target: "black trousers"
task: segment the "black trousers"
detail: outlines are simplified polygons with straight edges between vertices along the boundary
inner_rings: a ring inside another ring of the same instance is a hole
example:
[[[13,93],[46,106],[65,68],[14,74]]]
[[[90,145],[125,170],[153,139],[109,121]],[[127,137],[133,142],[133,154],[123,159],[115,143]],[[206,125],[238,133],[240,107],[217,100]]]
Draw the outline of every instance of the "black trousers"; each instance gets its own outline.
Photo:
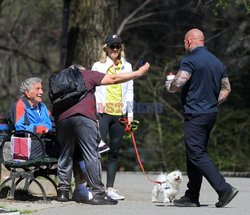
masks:
[[[113,187],[118,166],[119,158],[119,153],[123,138],[124,132],[124,124],[120,123],[119,119],[123,116],[119,116],[111,115],[103,113],[98,115],[100,126],[100,131],[102,139],[105,140],[106,137],[109,132],[110,143],[109,141],[109,146],[110,150],[108,152],[108,157],[107,176],[107,182],[106,187]]]
[[[87,182],[91,189],[93,195],[100,195],[104,194],[105,190],[101,175],[101,164],[100,157],[98,151],[98,145],[100,141],[100,136],[99,131],[97,127],[97,123],[94,121],[81,115],[77,115],[64,119],[57,124],[57,139],[61,146],[60,154],[58,161],[58,175],[59,181],[58,190],[70,190],[71,186],[72,171],[73,163],[73,158],[74,150],[77,143],[86,167],[87,177]]]
[[[218,194],[219,196],[225,192],[230,186],[225,180],[211,160],[208,154],[207,149],[211,131],[216,121],[216,113],[210,113],[208,114],[201,114],[197,115],[187,114],[185,116],[184,129],[184,133],[185,143],[187,155],[187,173],[189,181],[187,185],[188,189],[184,195],[188,197],[193,201],[198,201],[202,182],[203,175]]]

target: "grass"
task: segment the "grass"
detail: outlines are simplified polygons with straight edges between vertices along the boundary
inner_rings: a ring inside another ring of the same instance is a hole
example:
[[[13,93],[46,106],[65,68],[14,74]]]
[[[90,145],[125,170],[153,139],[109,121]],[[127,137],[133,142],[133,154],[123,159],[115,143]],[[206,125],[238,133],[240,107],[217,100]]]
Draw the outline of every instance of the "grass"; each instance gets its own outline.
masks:
[[[38,210],[22,210],[18,212],[20,212],[20,214],[30,214],[36,212]]]
[[[11,212],[20,212],[20,214],[30,214],[37,211],[38,210],[24,210],[10,209],[6,208],[5,205],[0,205],[0,209],[1,208],[5,209]]]

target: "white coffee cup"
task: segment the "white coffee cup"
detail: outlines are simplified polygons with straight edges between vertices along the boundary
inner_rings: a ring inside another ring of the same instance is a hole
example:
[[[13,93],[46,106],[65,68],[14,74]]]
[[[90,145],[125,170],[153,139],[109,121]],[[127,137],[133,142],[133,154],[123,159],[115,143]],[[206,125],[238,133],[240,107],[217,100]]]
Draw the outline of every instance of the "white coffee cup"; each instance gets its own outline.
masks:
[[[169,81],[174,79],[175,77],[175,75],[174,74],[171,74],[167,75],[167,80]]]

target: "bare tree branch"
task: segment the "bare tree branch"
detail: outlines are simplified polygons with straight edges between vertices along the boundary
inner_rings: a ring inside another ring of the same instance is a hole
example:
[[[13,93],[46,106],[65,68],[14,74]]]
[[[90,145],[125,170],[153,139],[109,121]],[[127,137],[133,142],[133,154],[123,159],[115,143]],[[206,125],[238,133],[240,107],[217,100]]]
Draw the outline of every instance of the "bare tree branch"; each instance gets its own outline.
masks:
[[[47,62],[45,58],[37,58],[33,56],[26,53],[22,52],[19,50],[14,48],[12,49],[7,47],[1,46],[0,45],[0,49],[8,52],[13,52],[11,53],[17,54],[23,57],[31,60],[35,62],[39,63],[43,65],[48,69],[50,70],[51,69]]]
[[[155,14],[156,13],[149,13],[147,14],[146,14],[142,16],[132,19],[131,20],[126,23],[129,24],[140,21],[141,20],[145,19]]]
[[[68,33],[67,35],[68,30],[70,14],[69,15],[70,9],[70,0],[64,0],[63,9],[63,16],[62,25],[61,38],[61,42],[60,59],[60,65],[61,67],[65,66],[66,61],[67,49],[67,45]]]
[[[131,25],[126,25],[123,30],[123,31],[127,30],[126,31],[132,28],[134,28],[140,26],[150,26],[154,25],[165,26],[169,26],[169,25],[168,23],[153,21],[148,21],[150,22],[136,23],[135,23]]]
[[[174,113],[175,113],[178,118],[182,120],[184,119],[182,118],[184,118],[182,114],[180,113],[167,102],[161,97],[158,99],[169,109]]]
[[[146,0],[143,4],[139,5],[141,6],[139,7],[135,10],[127,17],[124,19],[117,31],[117,34],[120,35],[123,30],[125,25],[141,10],[148,4],[152,1],[150,0]]]
[[[224,33],[226,31],[227,31],[226,27],[225,29],[223,29],[219,32],[211,37],[205,40],[206,43],[209,42],[209,41],[214,39],[218,37]]]
[[[198,11],[200,6],[202,3],[202,2],[203,1],[199,0],[194,11],[197,12]]]

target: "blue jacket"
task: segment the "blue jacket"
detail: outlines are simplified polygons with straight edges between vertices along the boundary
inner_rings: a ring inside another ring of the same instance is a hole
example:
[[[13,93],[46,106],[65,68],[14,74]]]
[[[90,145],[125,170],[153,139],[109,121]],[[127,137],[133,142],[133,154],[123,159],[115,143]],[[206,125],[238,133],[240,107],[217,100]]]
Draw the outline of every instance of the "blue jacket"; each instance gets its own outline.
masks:
[[[49,116],[49,112],[46,106],[43,102],[40,102],[37,107],[37,108],[32,107],[29,103],[27,98],[25,97],[21,97],[15,104],[12,109],[13,119],[12,119],[16,130],[27,130],[36,133],[40,134],[45,133],[47,129],[50,131],[52,130],[52,124],[51,120]]]

